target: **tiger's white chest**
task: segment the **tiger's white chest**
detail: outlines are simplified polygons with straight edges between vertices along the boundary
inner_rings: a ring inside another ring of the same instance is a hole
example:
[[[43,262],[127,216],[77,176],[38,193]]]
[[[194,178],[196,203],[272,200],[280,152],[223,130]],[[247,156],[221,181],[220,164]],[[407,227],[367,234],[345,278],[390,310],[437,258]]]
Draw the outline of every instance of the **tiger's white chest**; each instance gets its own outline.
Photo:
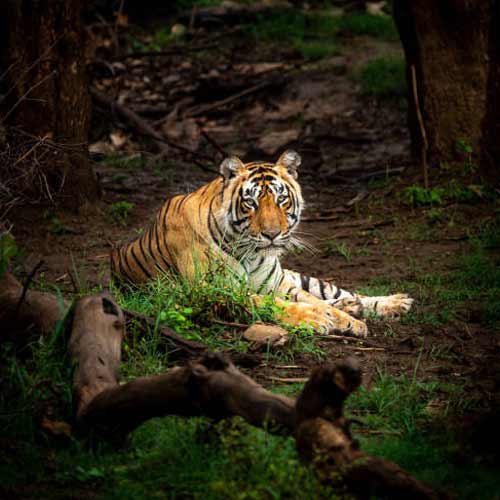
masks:
[[[271,293],[275,291],[281,282],[283,274],[279,258],[276,254],[257,253],[244,259],[241,264],[247,275],[250,286],[258,293],[262,294]]]

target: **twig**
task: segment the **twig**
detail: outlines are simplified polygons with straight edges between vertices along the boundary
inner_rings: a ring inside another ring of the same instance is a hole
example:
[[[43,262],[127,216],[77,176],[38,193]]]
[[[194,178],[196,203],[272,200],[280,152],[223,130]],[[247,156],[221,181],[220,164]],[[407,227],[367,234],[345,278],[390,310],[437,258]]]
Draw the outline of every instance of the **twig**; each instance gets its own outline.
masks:
[[[189,110],[185,113],[185,117],[194,117],[208,113],[220,107],[224,106],[233,102],[241,98],[256,92],[272,85],[278,83],[279,79],[271,79],[252,86],[238,93],[221,100],[205,105],[201,106],[196,109]]]
[[[58,36],[52,44],[32,63],[29,67],[25,69],[21,75],[11,87],[4,93],[0,102],[3,102],[17,86],[24,77],[29,74],[32,69],[44,59],[61,39],[62,35]],[[3,77],[6,73],[1,76]]]
[[[387,349],[380,347],[361,347],[348,345],[346,347],[353,350],[362,351],[384,351]]]
[[[213,318],[212,323],[220,324],[226,326],[237,328],[245,329],[249,328],[249,325],[235,322],[229,322],[221,320],[214,319]]]
[[[32,270],[28,276],[24,284],[21,296],[16,306],[14,314],[14,318],[17,318],[17,316],[26,296],[26,294],[36,274],[40,268],[44,264],[44,260],[40,260]]]
[[[117,12],[116,13],[116,17],[114,25],[112,32],[113,45],[115,54],[115,56],[118,55],[119,47],[119,41],[118,34],[119,24],[120,18],[122,14],[125,0],[120,0],[120,4]]]
[[[424,184],[425,189],[428,189],[429,185],[428,180],[428,171],[427,160],[428,142],[426,132],[423,119],[421,112],[418,94],[415,65],[411,65],[410,69],[411,75],[413,94],[414,100],[415,110],[417,117],[422,140],[421,151],[421,167],[423,176]]]
[[[315,338],[321,338],[319,339],[330,341],[328,340],[335,341],[342,341],[354,343],[362,343],[362,344],[372,348],[382,348],[380,346],[361,338],[336,335],[320,335]]]
[[[218,47],[218,44],[212,43],[198,46],[186,47],[177,46],[173,49],[160,51],[140,51],[119,56],[118,56],[113,60],[118,61],[122,61],[128,59],[136,58],[155,57],[166,57],[175,55],[179,55],[183,53],[194,52],[206,50]]]
[[[201,134],[214,148],[215,149],[224,157],[228,157],[229,156],[222,146],[220,146],[202,127],[201,130]]]
[[[17,101],[12,107],[0,120],[1,121],[5,122],[7,119],[11,114],[25,99],[30,93],[44,83],[50,78],[56,74],[55,70],[48,74],[38,82],[28,89]]]
[[[284,383],[304,383],[306,382],[310,379],[306,377],[285,377],[267,376],[266,378],[273,381]]]

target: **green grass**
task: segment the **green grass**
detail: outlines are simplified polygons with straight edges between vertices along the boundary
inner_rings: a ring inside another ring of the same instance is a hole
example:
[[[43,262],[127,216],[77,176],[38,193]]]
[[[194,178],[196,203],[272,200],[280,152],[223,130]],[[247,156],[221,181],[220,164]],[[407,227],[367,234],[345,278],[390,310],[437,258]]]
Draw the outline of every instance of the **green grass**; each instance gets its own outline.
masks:
[[[400,39],[393,18],[390,16],[376,16],[366,13],[354,13],[340,17],[340,30],[342,34],[357,35],[369,35],[383,40],[392,41],[396,41]]]
[[[274,316],[279,310],[271,297],[257,307],[250,298],[253,292],[246,280],[237,278],[225,265],[210,271],[205,275],[200,273],[192,280],[187,280],[173,273],[167,274],[139,289],[126,287],[117,288],[113,290],[119,304],[123,307],[155,318],[156,324],[168,326],[188,339],[203,342],[212,349],[231,349],[245,352],[250,346],[242,337],[243,329],[229,335],[225,322],[235,322],[249,325],[257,321],[276,323]],[[163,370],[168,362],[165,357],[160,339],[154,329],[146,339],[133,328],[125,346],[126,351],[133,353],[130,365],[138,368],[136,374],[145,368],[152,374]],[[301,328],[289,328],[289,341],[285,348],[268,353],[271,358],[292,361],[297,353],[309,353],[319,358],[323,356],[323,352],[316,345],[315,336],[311,328],[305,326]]]
[[[500,248],[500,222],[499,218],[491,220],[475,230],[470,227],[470,244],[463,254],[455,258],[455,269],[444,274],[422,273],[417,265],[413,279],[398,282],[385,278],[377,278],[370,284],[360,288],[358,292],[367,295],[386,295],[390,293],[403,292],[408,293],[417,300],[417,308],[401,318],[402,324],[424,324],[440,326],[460,317],[467,319],[471,309],[486,327],[497,327],[500,323],[500,256],[498,252]],[[434,224],[431,228],[424,222],[406,226],[407,239],[428,240],[433,235],[439,238],[440,227]]]
[[[351,260],[353,252],[351,248],[347,244],[343,242],[338,242],[334,240],[326,240],[323,245],[322,252],[323,255],[326,256],[338,255],[344,258],[348,262]]]
[[[453,178],[451,181],[442,185],[426,189],[422,187],[414,185],[406,187],[402,192],[401,197],[403,202],[408,205],[413,207],[424,206],[439,206],[448,203],[467,203],[480,202],[484,197],[491,196],[486,187],[478,185],[464,185]]]
[[[412,376],[391,377],[380,369],[370,389],[362,388],[348,400],[347,408],[354,414],[362,418],[365,425],[356,429],[360,434],[361,447],[370,454],[382,456],[397,463],[420,478],[439,488],[456,493],[459,499],[493,498],[500,486],[500,479],[496,473],[494,463],[486,459],[480,467],[473,467],[463,456],[470,452],[465,444],[460,445],[455,434],[447,424],[446,418],[450,415],[461,414],[475,404],[467,399],[467,393],[463,387],[435,381],[422,382],[417,379],[418,359]],[[434,403],[439,410],[437,416],[431,409]],[[476,451],[474,457],[479,459]]]
[[[305,59],[318,59],[331,56],[338,53],[335,37],[338,32],[339,26],[338,18],[318,11],[309,14],[298,10],[277,10],[265,16],[259,16],[255,22],[244,25],[245,31],[254,38],[256,42],[286,45],[293,47],[300,52]]]
[[[12,495],[22,490],[24,498],[66,498],[70,494],[101,499],[172,498],[242,498],[337,498],[334,491],[320,485],[310,467],[300,464],[292,438],[272,436],[237,419],[212,426],[206,419],[169,417],[149,421],[132,433],[128,442],[118,449],[105,445],[91,447],[73,436],[62,439],[52,436],[40,427],[37,415],[50,409],[51,419],[69,421],[71,413],[70,370],[64,356],[64,340],[60,335],[32,346],[33,359],[24,362],[10,349],[2,352],[0,392],[0,442],[9,452],[0,463],[0,477],[3,494]],[[418,381],[418,360],[412,377],[391,377],[380,369],[370,388],[362,388],[348,400],[347,414],[362,418],[366,425],[355,429],[365,451],[390,459],[438,487],[455,489],[461,498],[488,498],[499,485],[498,474],[486,461],[474,466],[467,461],[457,462],[463,455],[452,432],[439,422],[452,410],[461,413],[463,406],[454,403],[465,397],[463,388],[447,384]],[[435,400],[441,401],[443,410],[438,417],[427,410]],[[300,391],[301,386],[297,385],[276,389],[292,395]]]
[[[143,170],[147,163],[147,159],[140,155],[136,154],[129,156],[125,156],[117,153],[113,153],[105,156],[101,161],[107,166],[113,168],[121,169],[126,171],[139,170]]]
[[[109,206],[109,213],[112,219],[119,225],[126,226],[130,215],[136,204],[130,202],[124,201],[119,201],[121,202],[116,202]]]
[[[405,63],[402,58],[392,57],[380,57],[366,64],[359,73],[354,75],[354,78],[360,81],[362,93],[366,95],[370,95],[380,99],[401,98],[407,96],[407,85],[405,73]]]

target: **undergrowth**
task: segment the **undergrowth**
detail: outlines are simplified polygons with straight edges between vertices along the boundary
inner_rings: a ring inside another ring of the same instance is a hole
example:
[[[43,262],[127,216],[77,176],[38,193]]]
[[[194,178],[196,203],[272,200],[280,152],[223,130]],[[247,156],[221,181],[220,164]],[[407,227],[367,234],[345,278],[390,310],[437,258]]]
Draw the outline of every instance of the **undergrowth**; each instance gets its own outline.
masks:
[[[357,35],[369,35],[383,40],[392,41],[396,41],[400,39],[393,19],[391,16],[379,16],[366,13],[354,13],[340,17],[339,26],[342,34]]]
[[[353,75],[355,79],[359,81],[361,85],[361,90],[363,94],[373,96],[380,99],[401,99],[407,96],[407,83],[405,73],[405,63],[402,58],[385,56],[373,60],[367,63],[360,71]]]
[[[186,279],[174,273],[168,273],[140,288],[123,286],[114,288],[113,293],[122,307],[147,315],[155,319],[156,326],[146,338],[133,327],[125,346],[126,352],[132,352],[130,367],[135,366],[142,372],[145,368],[148,373],[160,372],[165,366],[161,337],[157,334],[158,326],[163,325],[168,326],[187,339],[202,342],[214,350],[221,349],[228,349],[246,352],[250,346],[242,337],[243,328],[232,329],[231,324],[249,325],[258,322],[276,322],[274,318],[279,309],[270,295],[258,307],[251,298],[253,291],[245,279],[236,278],[230,269],[223,265],[205,274],[197,272],[193,279]],[[270,358],[292,361],[296,353],[309,353],[319,358],[324,354],[316,345],[314,333],[311,328],[305,326],[296,328],[287,327],[290,333],[289,340],[285,348],[267,353]]]
[[[2,369],[0,407],[0,440],[9,457],[0,461],[0,492],[11,497],[22,490],[24,498],[66,498],[71,493],[76,498],[134,499],[141,498],[193,498],[197,499],[242,498],[340,498],[335,491],[319,484],[311,468],[300,463],[293,438],[273,436],[236,419],[214,425],[203,418],[166,417],[149,421],[132,433],[128,442],[118,449],[105,445],[91,447],[71,434],[58,435],[48,431],[50,424],[55,428],[58,420],[71,421],[70,364],[60,355],[64,350],[64,337],[55,335],[45,343],[38,342],[32,346],[33,360],[25,363],[10,349],[2,353]],[[446,404],[446,414],[456,398],[464,398],[462,387],[417,380],[418,361],[413,377],[392,377],[380,369],[369,389],[363,387],[348,400],[347,413],[362,418],[366,425],[356,428],[363,450],[392,460],[437,487],[451,488],[459,492],[461,498],[488,498],[499,484],[496,471],[484,466],[475,469],[456,460],[458,451],[455,437],[443,428],[428,409],[438,397]],[[293,395],[301,389],[301,385],[277,389]]]

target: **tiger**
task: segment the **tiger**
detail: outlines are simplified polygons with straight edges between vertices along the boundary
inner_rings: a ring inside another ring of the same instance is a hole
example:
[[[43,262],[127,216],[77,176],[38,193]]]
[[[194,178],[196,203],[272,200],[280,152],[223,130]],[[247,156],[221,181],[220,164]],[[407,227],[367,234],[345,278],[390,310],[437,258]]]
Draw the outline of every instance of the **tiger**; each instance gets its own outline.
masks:
[[[255,293],[253,297],[257,303],[270,294],[277,306],[277,319],[291,326],[311,325],[316,332],[366,337],[369,331],[363,318],[371,314],[389,318],[396,318],[410,310],[413,300],[406,293],[386,296],[365,296],[342,289],[331,282],[283,268],[279,258],[296,243],[294,234],[299,224],[304,205],[301,188],[297,178],[302,159],[294,150],[286,150],[275,163],[260,161],[245,163],[235,156],[224,159],[220,164],[218,177],[193,192],[168,199],[161,207],[151,224],[137,237],[111,250],[111,270],[114,277],[135,284],[142,284],[172,270],[187,279],[194,280],[198,269],[208,269],[211,262],[222,260],[236,277],[245,279]]]

